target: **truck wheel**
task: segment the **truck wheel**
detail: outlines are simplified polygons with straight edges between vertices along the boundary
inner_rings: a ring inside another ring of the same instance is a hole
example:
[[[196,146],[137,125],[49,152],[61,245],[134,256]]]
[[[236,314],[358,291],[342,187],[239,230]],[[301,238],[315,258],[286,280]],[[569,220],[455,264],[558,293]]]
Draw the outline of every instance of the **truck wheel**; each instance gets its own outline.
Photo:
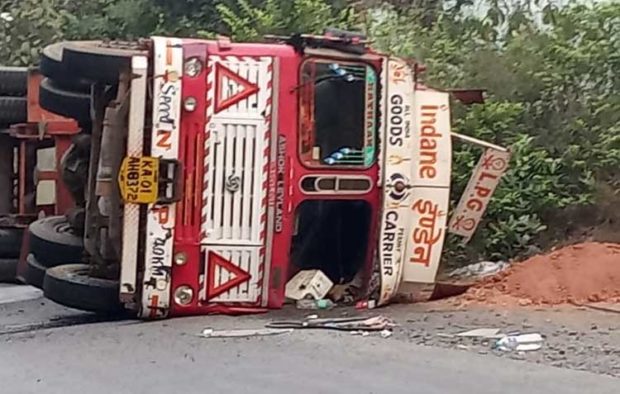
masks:
[[[68,262],[78,262],[82,260],[83,249],[84,250],[82,237],[78,236],[64,216],[52,216],[35,221],[29,226],[30,238],[30,251],[43,266],[48,267],[56,266]]]
[[[92,82],[78,77],[69,71],[67,67],[63,62],[63,56],[64,48],[68,42],[60,42],[49,45],[44,48],[41,55],[39,68],[42,75],[51,79],[57,86],[67,90],[89,94]]]
[[[9,228],[0,228],[0,258],[15,258],[19,257],[21,248],[23,233],[23,229]]]
[[[44,295],[51,300],[63,305],[77,309],[94,312],[108,313],[121,311],[122,307],[119,300],[119,285],[118,281],[95,278],[89,276],[90,265],[80,264],[67,264],[48,269],[46,273],[43,285]]]
[[[32,253],[27,256],[27,262],[26,269],[24,274],[24,278],[27,284],[35,287],[41,289],[43,288],[43,283],[46,271],[48,268],[40,263]]]
[[[19,123],[25,123],[27,120],[27,99],[22,97],[0,97],[0,124],[9,125]]]
[[[28,73],[27,68],[21,67],[4,67],[0,67],[0,94],[11,96],[26,96],[27,92],[27,83]]]
[[[16,279],[16,272],[18,263],[18,259],[0,259],[0,283],[7,282],[14,282]]]
[[[136,42],[114,42],[92,41],[76,41],[66,43],[63,50],[62,59],[68,70],[74,74],[86,79],[113,85],[118,83],[119,75],[122,70],[129,70],[131,63],[131,57],[137,55],[146,55],[148,52],[143,44]]]
[[[80,122],[89,122],[91,118],[90,112],[91,106],[91,99],[90,94],[66,90],[58,86],[55,82],[48,78],[46,78],[41,81],[39,96],[40,106],[46,110],[65,117],[72,118]]]

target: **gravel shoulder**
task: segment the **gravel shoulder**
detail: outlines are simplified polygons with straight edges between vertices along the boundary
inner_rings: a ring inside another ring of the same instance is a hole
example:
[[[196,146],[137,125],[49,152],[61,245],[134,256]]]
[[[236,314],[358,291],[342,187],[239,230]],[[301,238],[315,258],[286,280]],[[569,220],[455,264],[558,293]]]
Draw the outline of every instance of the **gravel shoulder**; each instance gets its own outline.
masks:
[[[421,345],[448,348],[558,367],[579,370],[620,377],[620,314],[569,306],[539,309],[533,308],[518,308],[506,309],[469,306],[466,310],[456,309],[441,303],[416,306],[396,306],[391,308],[389,314],[397,317],[401,325],[395,332],[395,338]],[[455,337],[454,334],[477,328],[498,328],[503,333],[540,333],[546,339],[541,350],[530,352],[504,352],[493,349],[494,340],[474,338]]]

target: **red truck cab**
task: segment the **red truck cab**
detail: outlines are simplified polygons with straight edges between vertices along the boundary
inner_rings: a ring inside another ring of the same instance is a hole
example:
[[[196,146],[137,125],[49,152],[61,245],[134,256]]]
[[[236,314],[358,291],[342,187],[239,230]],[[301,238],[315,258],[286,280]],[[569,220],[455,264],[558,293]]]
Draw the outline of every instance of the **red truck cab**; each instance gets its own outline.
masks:
[[[452,153],[449,94],[417,85],[414,67],[404,61],[369,49],[360,36],[345,34],[337,37],[299,35],[261,44],[233,43],[226,39],[204,40],[155,37],[137,44],[77,43],[64,45],[61,63],[87,80],[94,80],[92,97],[116,94],[116,99],[94,111],[90,173],[86,211],[85,249],[91,263],[90,276],[106,276],[106,285],[117,286],[120,303],[144,318],[220,313],[248,313],[283,307],[287,282],[300,270],[319,270],[334,284],[357,283],[361,290],[357,297],[373,297],[379,305],[387,303],[406,284],[432,284],[435,280],[447,231]],[[466,204],[457,212],[460,224],[468,222],[467,234],[455,226],[451,231],[465,236],[474,231],[484,209],[468,210]],[[73,279],[61,275],[66,269],[53,268],[55,289]],[[44,293],[59,302],[69,293],[61,289]],[[507,153],[502,147],[486,146],[498,152]],[[483,192],[484,207],[491,195]],[[92,265],[103,264],[106,269],[93,269]],[[71,299],[74,308],[81,301]]]

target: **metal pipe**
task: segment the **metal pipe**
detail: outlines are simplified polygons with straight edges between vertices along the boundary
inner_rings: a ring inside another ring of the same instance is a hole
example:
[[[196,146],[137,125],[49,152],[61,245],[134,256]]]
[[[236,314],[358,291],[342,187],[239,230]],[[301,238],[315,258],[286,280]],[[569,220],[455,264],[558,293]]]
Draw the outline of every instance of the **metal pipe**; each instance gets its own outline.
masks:
[[[89,165],[89,171],[87,187],[86,208],[85,231],[84,243],[86,252],[91,256],[91,265],[96,266],[100,261],[97,241],[99,237],[98,226],[99,219],[98,198],[96,192],[96,183],[101,147],[101,138],[103,126],[103,120],[105,111],[104,86],[100,85],[93,85],[91,96],[92,108],[92,116],[91,149]]]
[[[508,152],[510,150],[508,149],[500,146],[481,140],[468,136],[453,132],[451,133],[452,137],[459,139],[465,142],[471,143],[476,145],[504,152]]]

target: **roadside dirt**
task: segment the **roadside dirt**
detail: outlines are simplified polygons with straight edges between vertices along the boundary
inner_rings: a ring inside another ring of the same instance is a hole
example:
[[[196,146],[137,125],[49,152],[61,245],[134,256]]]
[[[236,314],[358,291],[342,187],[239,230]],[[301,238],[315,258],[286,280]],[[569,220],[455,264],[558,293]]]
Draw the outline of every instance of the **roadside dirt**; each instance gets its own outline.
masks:
[[[406,339],[418,345],[433,346],[535,363],[608,375],[620,378],[620,314],[567,305],[556,306],[507,308],[499,306],[471,305],[466,308],[454,308],[440,301],[423,304],[391,307],[387,315],[395,318],[401,325],[395,332],[395,339]],[[503,352],[494,347],[495,339],[458,337],[458,333],[479,328],[498,328],[503,334],[512,333],[540,333],[545,339],[541,350],[530,352]],[[600,305],[610,307],[614,305]]]
[[[587,242],[562,248],[543,255],[535,256],[525,261],[516,264],[501,274],[486,279],[475,285],[464,294],[451,300],[454,305],[463,305],[476,304],[510,306],[580,304],[603,302],[620,303],[620,244]]]

